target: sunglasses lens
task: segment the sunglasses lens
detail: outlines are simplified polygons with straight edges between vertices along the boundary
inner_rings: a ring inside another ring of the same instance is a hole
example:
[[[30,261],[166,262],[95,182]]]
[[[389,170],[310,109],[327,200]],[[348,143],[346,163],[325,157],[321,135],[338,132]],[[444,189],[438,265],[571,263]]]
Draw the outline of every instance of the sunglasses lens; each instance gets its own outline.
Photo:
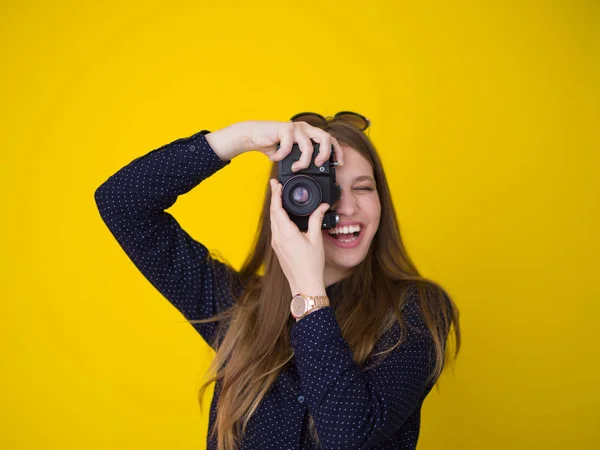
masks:
[[[308,113],[306,114],[300,114],[292,118],[292,121],[296,122],[301,121],[305,122],[312,126],[318,127],[322,127],[326,124],[326,120],[322,116],[315,114]]]
[[[336,115],[336,119],[349,123],[361,130],[365,130],[368,126],[367,119],[362,116],[355,113],[345,112]]]

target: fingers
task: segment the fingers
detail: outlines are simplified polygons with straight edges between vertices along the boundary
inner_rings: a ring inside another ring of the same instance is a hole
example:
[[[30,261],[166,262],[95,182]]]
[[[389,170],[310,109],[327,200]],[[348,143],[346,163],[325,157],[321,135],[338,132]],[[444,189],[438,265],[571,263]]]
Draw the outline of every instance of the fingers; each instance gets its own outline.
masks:
[[[310,164],[310,163],[314,149],[313,144],[310,139],[308,135],[304,134],[297,134],[296,137],[301,153],[300,159],[294,163],[291,167],[292,171],[297,171],[303,168],[307,168]]]
[[[289,218],[282,206],[282,185],[275,179],[270,179],[269,181],[271,189],[270,217],[271,225],[273,232],[273,236],[276,234],[281,234],[284,238],[292,235],[297,228],[293,222]]]
[[[322,228],[323,219],[326,212],[330,207],[330,205],[326,203],[322,203],[309,217],[308,229],[307,233],[311,242],[318,242],[318,240],[322,238],[321,232]]]
[[[319,153],[315,159],[315,165],[320,166],[330,159],[332,148],[335,153],[335,159],[341,167],[343,164],[343,152],[341,146],[336,139],[327,132],[317,127],[314,127],[304,122],[291,122],[289,125],[282,128],[279,148],[276,153],[270,156],[270,160],[274,162],[279,162],[289,155],[293,146],[296,141],[301,152],[301,158],[291,166],[293,172],[309,167],[314,151],[313,141],[319,144]]]
[[[326,133],[325,135],[317,138],[312,138],[319,143],[319,153],[315,160],[315,165],[320,166],[326,162],[329,158],[331,153],[331,144],[333,137]]]
[[[282,137],[280,139],[280,143],[279,148],[275,154],[270,157],[271,161],[276,162],[283,160],[291,151],[294,141],[294,127],[292,126],[284,129]]]
[[[296,134],[299,145],[302,155],[298,162],[294,163],[291,169],[295,171],[309,167],[314,151],[314,146],[313,141],[319,144],[319,150],[318,154],[315,158],[315,165],[320,166],[324,164],[330,157],[332,145],[334,138],[327,132],[318,127],[314,127],[303,122],[300,122],[300,126]],[[302,145],[305,141],[308,145]]]
[[[319,152],[315,159],[315,165],[320,166],[327,160],[328,160],[331,152],[331,142],[333,138],[329,133],[317,127],[314,127],[306,124],[301,131],[311,140],[319,144]],[[311,152],[306,156],[305,163],[300,168],[306,168],[310,165],[310,160],[314,151],[314,148],[311,142]]]
[[[270,218],[272,233],[272,241],[278,236],[285,240],[293,237],[294,233],[298,233],[298,228],[289,218],[282,206],[282,200],[281,196],[282,190],[282,185],[275,179],[269,179],[272,195],[270,209]],[[315,243],[322,239],[321,233],[323,220],[324,216],[330,205],[326,203],[321,203],[309,217],[308,228],[306,234],[311,242]]]
[[[333,137],[331,138],[335,153],[336,158],[334,159],[340,164],[338,165],[343,166],[344,162],[344,157],[342,148],[336,138]]]

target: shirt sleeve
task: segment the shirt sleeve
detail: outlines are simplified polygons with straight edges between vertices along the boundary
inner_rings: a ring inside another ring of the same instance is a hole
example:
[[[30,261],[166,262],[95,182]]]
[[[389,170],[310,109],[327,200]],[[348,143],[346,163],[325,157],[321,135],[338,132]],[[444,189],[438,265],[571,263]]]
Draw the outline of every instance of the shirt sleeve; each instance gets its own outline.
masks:
[[[108,178],[95,192],[95,199],[101,218],[126,254],[150,283],[188,319],[206,319],[232,306],[234,301],[225,288],[226,281],[237,274],[233,268],[211,257],[207,248],[201,243],[193,239],[166,210],[176,202],[178,196],[188,192],[202,181],[230,163],[219,158],[209,144],[205,136],[208,130],[203,130],[189,137],[179,139],[137,158]],[[212,347],[218,322],[193,325],[206,342]]]
[[[362,370],[354,360],[349,344],[344,340],[333,309],[329,306],[315,311],[293,325],[291,333],[302,393],[313,416],[319,437],[326,449],[358,449],[369,448],[388,439],[395,434],[413,412],[420,407],[424,397],[431,389],[434,384],[427,380],[433,370],[434,344],[425,324],[418,312],[416,297],[411,296],[403,309],[404,319],[415,328],[407,330],[407,340],[387,355],[380,364],[367,371]],[[397,322],[380,340],[375,348],[384,342],[393,345],[398,339],[400,330]]]

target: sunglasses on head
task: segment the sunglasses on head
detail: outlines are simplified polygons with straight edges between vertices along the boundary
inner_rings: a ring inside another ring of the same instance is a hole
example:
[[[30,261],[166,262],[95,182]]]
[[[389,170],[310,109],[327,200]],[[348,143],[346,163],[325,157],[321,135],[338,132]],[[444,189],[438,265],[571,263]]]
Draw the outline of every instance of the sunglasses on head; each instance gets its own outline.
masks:
[[[326,126],[328,122],[334,120],[348,123],[356,127],[362,131],[364,131],[369,127],[370,123],[369,119],[362,115],[351,111],[341,111],[332,116],[325,117],[320,114],[312,112],[304,112],[294,115],[289,121],[303,121],[312,126],[318,127],[322,127]]]

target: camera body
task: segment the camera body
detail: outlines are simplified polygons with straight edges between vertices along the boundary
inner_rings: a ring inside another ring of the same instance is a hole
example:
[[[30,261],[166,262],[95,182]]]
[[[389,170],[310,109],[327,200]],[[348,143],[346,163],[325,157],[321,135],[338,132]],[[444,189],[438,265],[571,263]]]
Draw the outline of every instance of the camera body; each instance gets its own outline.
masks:
[[[278,163],[278,180],[282,185],[282,205],[289,217],[298,227],[302,231],[307,231],[309,216],[322,202],[332,205],[341,198],[341,188],[336,184],[336,167],[338,163],[334,161],[334,150],[332,145],[330,157],[319,168],[315,164],[315,158],[319,154],[320,144],[313,142],[313,152],[309,166],[294,173],[291,169],[292,164],[300,159],[302,153],[297,143],[293,145],[291,151],[283,160]],[[330,208],[324,215],[322,229],[328,229],[336,226],[339,221],[339,217],[335,211]]]

